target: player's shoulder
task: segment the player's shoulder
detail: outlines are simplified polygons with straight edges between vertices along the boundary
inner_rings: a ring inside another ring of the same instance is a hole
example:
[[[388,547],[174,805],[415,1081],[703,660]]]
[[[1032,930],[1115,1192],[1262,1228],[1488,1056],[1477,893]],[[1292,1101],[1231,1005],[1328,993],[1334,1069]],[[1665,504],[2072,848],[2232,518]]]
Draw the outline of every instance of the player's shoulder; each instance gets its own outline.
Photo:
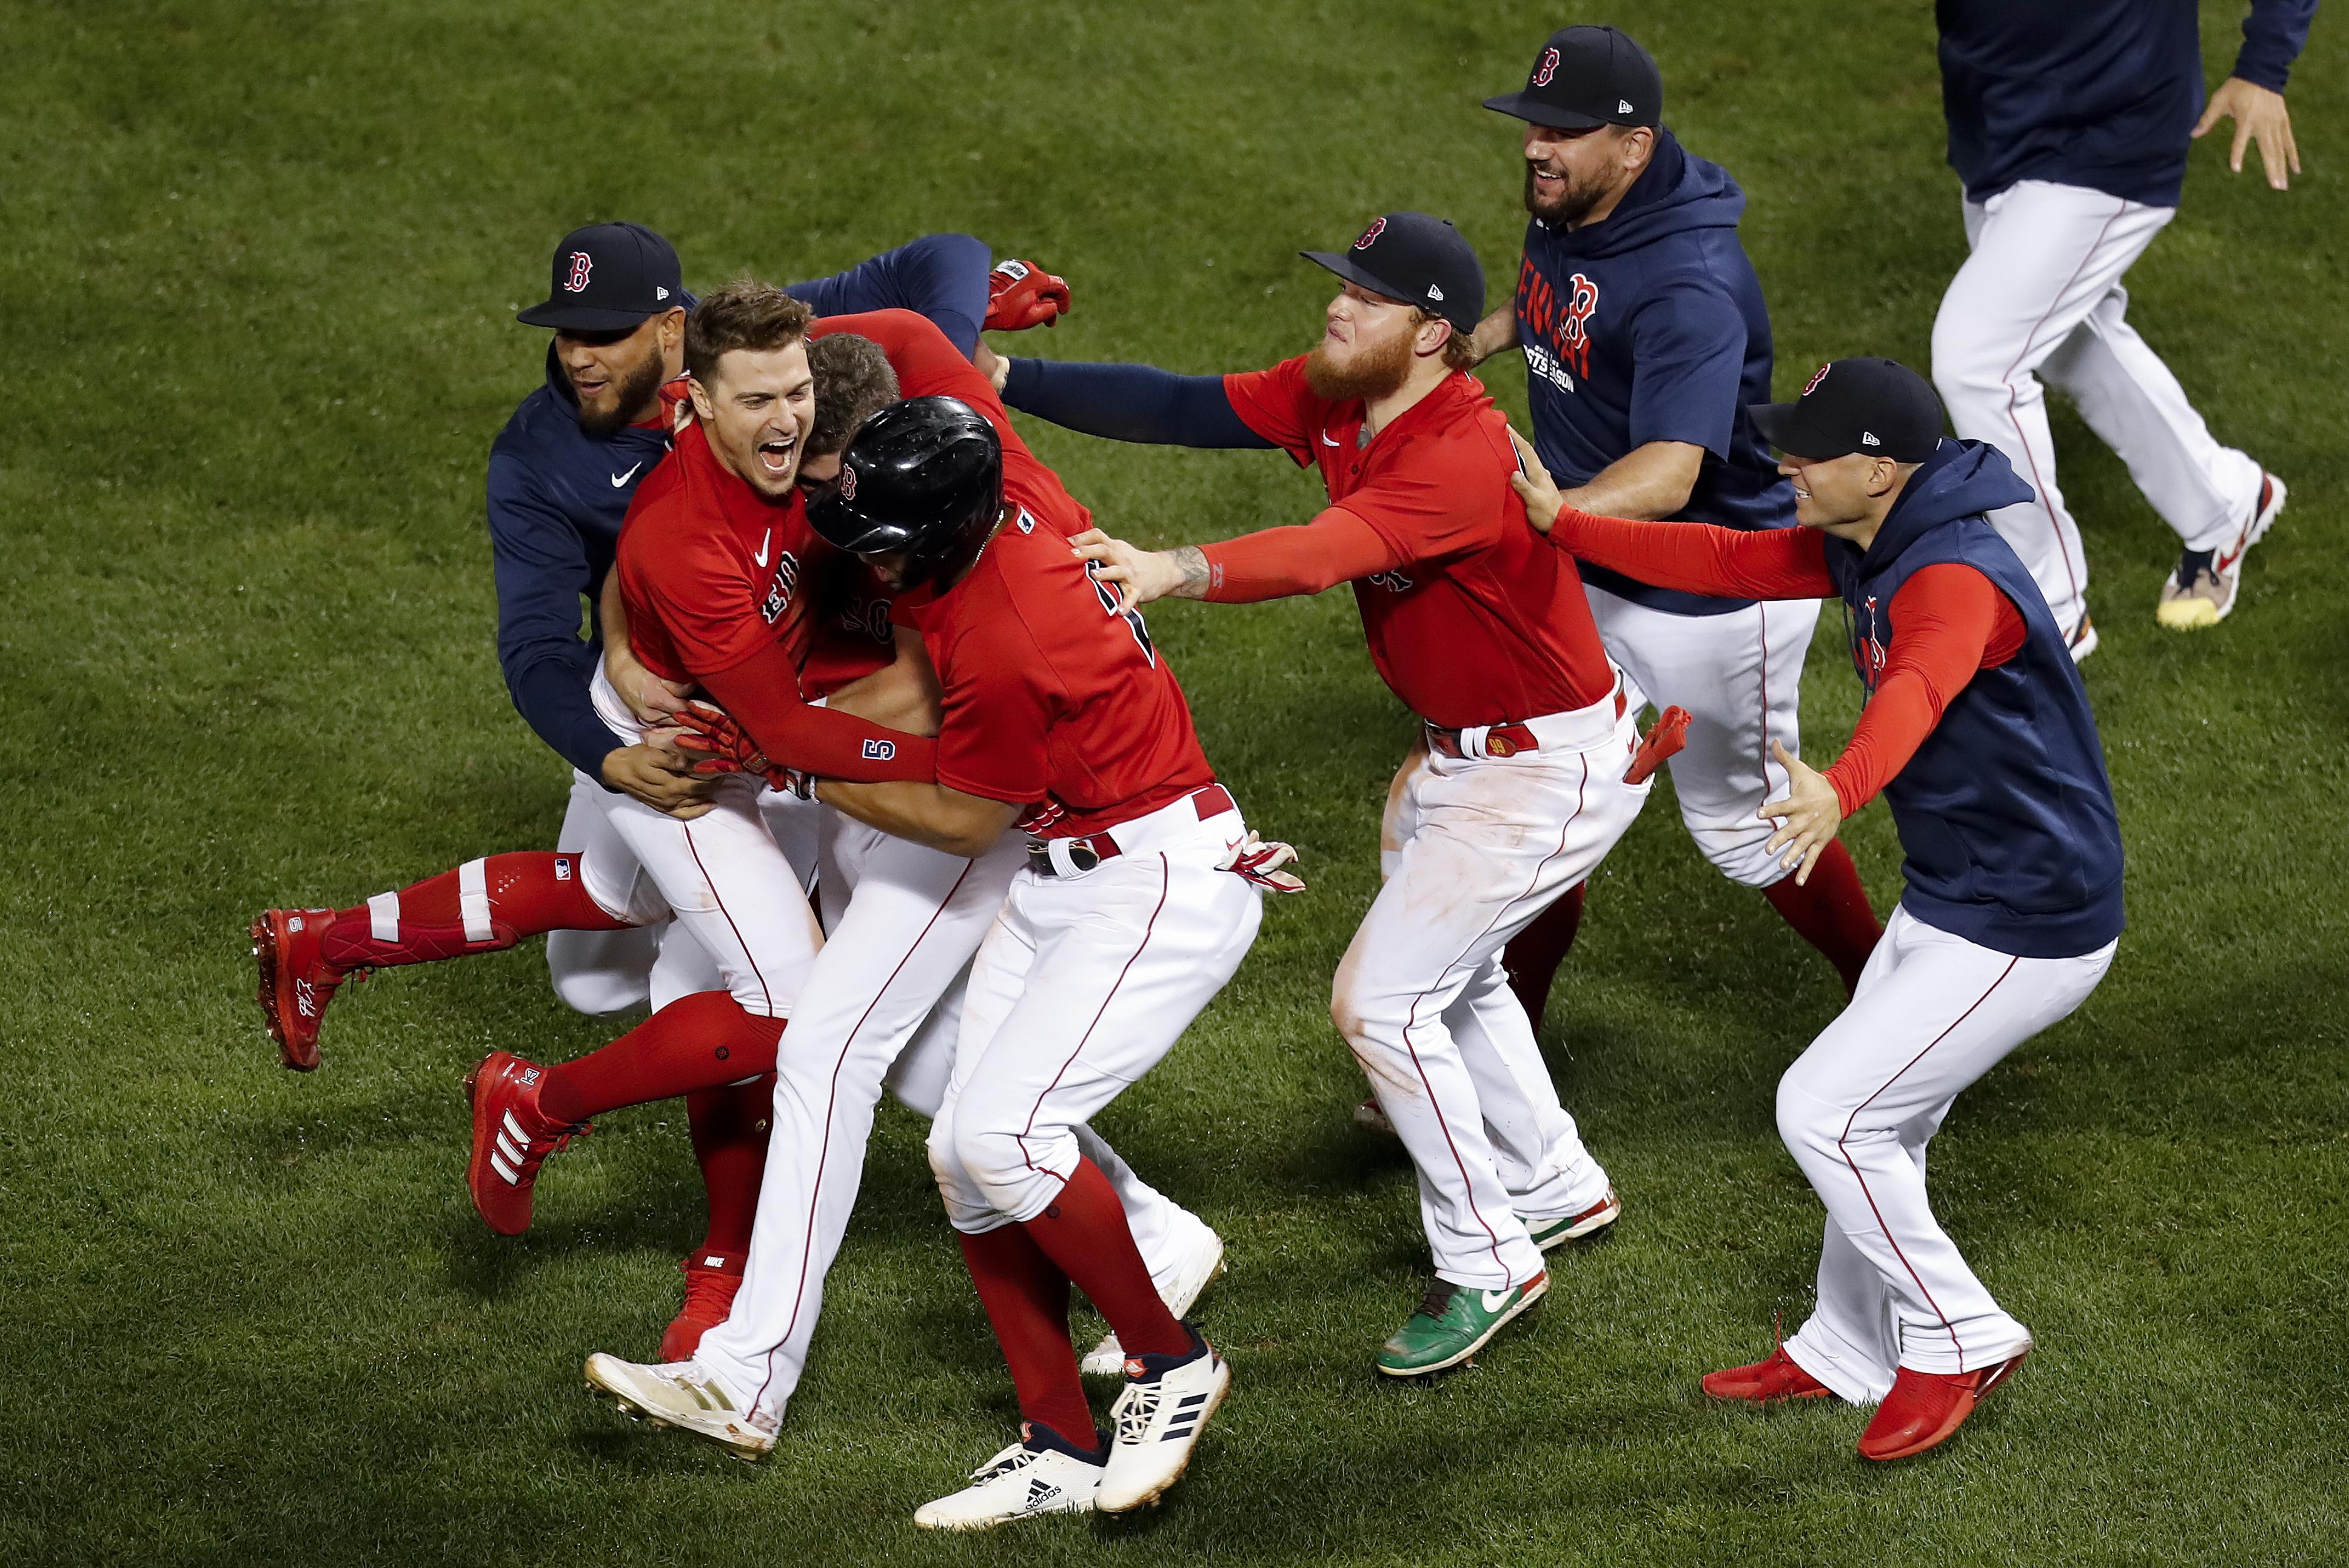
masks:
[[[522,399],[494,438],[492,447],[492,459],[516,462],[528,469],[541,464],[568,437],[575,436],[577,428],[576,412],[561,399],[551,387],[543,385]]]

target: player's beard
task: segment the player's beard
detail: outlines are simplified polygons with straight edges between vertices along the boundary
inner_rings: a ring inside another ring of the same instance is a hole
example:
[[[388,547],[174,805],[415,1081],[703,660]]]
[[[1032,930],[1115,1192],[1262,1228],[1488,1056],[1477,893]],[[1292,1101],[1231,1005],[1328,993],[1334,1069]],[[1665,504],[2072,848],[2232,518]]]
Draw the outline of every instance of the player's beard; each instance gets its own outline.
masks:
[[[662,356],[657,340],[642,360],[623,377],[606,386],[605,396],[593,409],[584,400],[579,407],[579,424],[591,437],[609,437],[631,423],[655,403],[658,388],[665,379]]]
[[[1316,397],[1330,401],[1371,400],[1399,391],[1410,373],[1413,353],[1413,332],[1399,331],[1383,343],[1364,347],[1343,366],[1331,362],[1326,340],[1310,350],[1304,368],[1309,386]]]
[[[1570,228],[1581,222],[1609,191],[1612,179],[1601,176],[1577,186],[1568,175],[1563,191],[1556,200],[1545,203],[1537,194],[1536,166],[1529,160],[1526,166],[1523,201],[1528,214],[1555,228]]]

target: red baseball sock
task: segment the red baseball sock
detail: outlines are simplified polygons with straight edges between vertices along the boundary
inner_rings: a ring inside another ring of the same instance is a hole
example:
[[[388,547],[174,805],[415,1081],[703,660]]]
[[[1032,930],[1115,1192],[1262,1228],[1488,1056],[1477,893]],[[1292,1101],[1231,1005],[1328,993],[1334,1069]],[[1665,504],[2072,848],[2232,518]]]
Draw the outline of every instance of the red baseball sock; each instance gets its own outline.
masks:
[[[1811,871],[1806,884],[1798,885],[1792,873],[1761,891],[1788,924],[1828,958],[1837,970],[1848,993],[1856,990],[1859,976],[1882,932],[1848,851],[1840,841],[1830,841]]]
[[[1090,1450],[1098,1447],[1097,1429],[1081,1384],[1069,1327],[1070,1280],[1022,1226],[1014,1224],[978,1235],[957,1233],[966,1262],[1013,1378],[1020,1414],[1025,1421],[1047,1427],[1074,1447]]]
[[[631,923],[607,914],[587,893],[580,878],[578,854],[555,851],[519,851],[486,857],[336,913],[320,949],[327,961],[344,969],[397,966],[508,948],[523,938],[555,930],[615,930]]]
[[[577,1122],[615,1109],[664,1099],[773,1071],[784,1020],[748,1014],[728,991],[710,991],[686,995],[654,1013],[647,1020],[603,1048],[548,1069],[540,1092],[540,1109],[559,1123]]]
[[[686,1097],[692,1144],[706,1188],[709,1228],[695,1258],[703,1265],[740,1273],[750,1243],[768,1150],[775,1078],[771,1071],[752,1082],[698,1090]]]
[[[1584,911],[1588,882],[1579,882],[1565,892],[1505,946],[1503,960],[1511,986],[1537,1031],[1557,973],[1574,943]]]
[[[1139,1253],[1123,1206],[1105,1176],[1092,1161],[1083,1157],[1056,1200],[1021,1227],[1076,1285],[1082,1289],[1115,1331],[1126,1354],[1181,1355],[1191,1349],[1191,1337],[1165,1306]]]

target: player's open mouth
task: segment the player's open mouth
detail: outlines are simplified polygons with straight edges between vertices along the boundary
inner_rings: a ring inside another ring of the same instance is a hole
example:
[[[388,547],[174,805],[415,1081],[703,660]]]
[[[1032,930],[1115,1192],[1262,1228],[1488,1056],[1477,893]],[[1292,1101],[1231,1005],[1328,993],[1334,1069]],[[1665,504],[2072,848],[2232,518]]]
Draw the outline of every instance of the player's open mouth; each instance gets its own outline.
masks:
[[[1562,173],[1552,173],[1535,166],[1529,169],[1537,191],[1544,196],[1553,196],[1562,192],[1565,181]]]
[[[779,475],[789,472],[792,467],[796,446],[796,438],[770,440],[760,443],[757,450],[760,462],[767,471]]]

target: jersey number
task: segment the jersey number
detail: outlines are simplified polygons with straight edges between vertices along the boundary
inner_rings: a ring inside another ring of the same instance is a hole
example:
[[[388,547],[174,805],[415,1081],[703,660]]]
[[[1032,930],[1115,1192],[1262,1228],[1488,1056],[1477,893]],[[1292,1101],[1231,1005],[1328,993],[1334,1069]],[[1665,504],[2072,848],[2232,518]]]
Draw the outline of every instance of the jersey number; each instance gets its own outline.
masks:
[[[1124,621],[1148,662],[1154,665],[1154,649],[1140,611],[1133,609],[1119,611],[1117,593],[1099,578],[1100,562],[1087,560],[1085,569],[1105,612]]]

